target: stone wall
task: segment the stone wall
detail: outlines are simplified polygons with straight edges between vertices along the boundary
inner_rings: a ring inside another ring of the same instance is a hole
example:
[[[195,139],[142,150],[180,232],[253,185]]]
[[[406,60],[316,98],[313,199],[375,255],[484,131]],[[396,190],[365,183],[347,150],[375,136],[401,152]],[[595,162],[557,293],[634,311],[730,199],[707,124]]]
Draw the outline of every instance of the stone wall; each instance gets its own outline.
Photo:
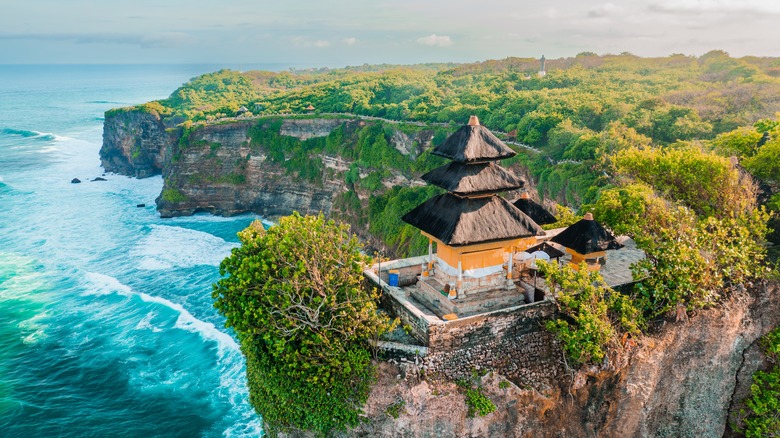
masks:
[[[549,301],[517,307],[433,325],[429,327],[428,353],[423,362],[423,369],[430,374],[441,374],[452,380],[470,376],[473,370],[487,369],[497,371],[519,386],[531,386],[539,389],[553,386],[554,379],[563,372],[560,350],[553,336],[543,328],[544,321],[555,313],[555,306]]]
[[[411,334],[428,348],[420,366],[427,375],[440,375],[450,379],[468,378],[474,370],[495,370],[519,386],[540,389],[553,387],[555,379],[563,374],[562,353],[553,336],[544,329],[544,322],[556,313],[555,303],[548,300],[449,321],[445,321],[433,315],[429,315],[410,302],[402,288],[389,286],[382,280],[382,307],[411,329]],[[367,281],[376,285],[379,280],[374,271],[365,271]]]

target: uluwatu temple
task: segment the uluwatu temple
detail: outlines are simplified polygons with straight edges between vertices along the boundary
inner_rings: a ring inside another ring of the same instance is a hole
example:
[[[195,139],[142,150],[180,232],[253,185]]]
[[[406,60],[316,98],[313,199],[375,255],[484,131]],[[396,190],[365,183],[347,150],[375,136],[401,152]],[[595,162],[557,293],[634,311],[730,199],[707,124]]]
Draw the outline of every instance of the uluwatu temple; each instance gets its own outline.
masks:
[[[403,216],[403,221],[419,229],[429,242],[427,253],[415,257],[378,263],[365,273],[368,279],[382,288],[384,305],[412,329],[412,334],[425,346],[449,349],[463,344],[463,339],[439,339],[449,326],[492,329],[493,337],[502,336],[501,327],[517,323],[519,317],[532,325],[554,312],[554,297],[537,271],[536,260],[570,264],[578,270],[583,262],[588,269],[600,271],[608,285],[615,287],[632,282],[629,265],[645,256],[629,239],[616,237],[589,213],[569,227],[544,231],[540,225],[556,223],[556,218],[524,191],[525,181],[501,165],[499,161],[516,156],[515,152],[480,123],[475,115],[467,123],[432,150],[433,154],[446,158],[451,162],[422,175],[424,181],[444,189],[446,193],[432,197]]]

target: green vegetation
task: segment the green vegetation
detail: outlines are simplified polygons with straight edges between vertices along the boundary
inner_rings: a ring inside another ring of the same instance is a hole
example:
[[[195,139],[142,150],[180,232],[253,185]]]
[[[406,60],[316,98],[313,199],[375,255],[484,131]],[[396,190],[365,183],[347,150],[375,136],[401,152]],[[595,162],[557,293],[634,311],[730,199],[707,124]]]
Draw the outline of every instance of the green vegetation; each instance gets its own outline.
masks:
[[[676,183],[689,184],[684,173],[664,175],[650,182],[643,173],[647,164],[670,165],[676,158],[689,159],[689,150],[697,148],[723,156],[736,155],[752,174],[777,185],[780,173],[777,157],[780,152],[779,122],[771,119],[780,108],[780,79],[776,59],[747,57],[736,59],[721,51],[712,51],[698,58],[680,55],[658,58],[640,58],[630,54],[578,56],[547,61],[548,75],[536,76],[537,59],[515,58],[464,65],[432,64],[413,66],[368,66],[283,72],[237,72],[225,70],[193,78],[164,100],[148,103],[140,110],[160,114],[169,126],[180,124],[183,128],[181,147],[187,147],[189,133],[200,122],[218,122],[223,117],[232,117],[241,105],[261,117],[293,112],[301,117],[337,117],[326,113],[349,113],[429,124],[425,127],[368,121],[362,127],[345,123],[325,137],[302,141],[279,134],[280,118],[261,118],[252,134],[253,148],[267,148],[269,159],[303,181],[320,185],[330,174],[343,178],[352,194],[342,199],[338,206],[355,206],[357,201],[374,215],[345,211],[333,213],[355,225],[371,224],[381,210],[370,206],[368,199],[384,196],[383,205],[390,205],[393,191],[383,183],[396,175],[418,176],[444,161],[419,149],[406,157],[391,145],[392,130],[413,133],[425,129],[434,130],[433,143],[437,144],[475,113],[486,126],[539,149],[541,153],[520,149],[520,156],[508,162],[527,167],[541,196],[574,208],[595,202],[600,188],[620,184],[613,173],[627,173],[649,185],[663,197],[693,209],[697,215],[712,215],[713,205],[693,205],[697,197],[677,200]],[[421,247],[402,225],[386,228],[374,227],[374,233],[394,254],[405,255]],[[322,154],[341,158],[350,165],[348,171],[323,170]],[[708,167],[706,163],[687,162],[698,171],[721,171],[716,167]],[[733,178],[733,172],[708,174],[713,178]],[[780,196],[768,204],[774,210],[780,210]],[[318,110],[314,116],[304,110],[310,103]],[[638,151],[656,150],[654,157]]]
[[[390,320],[376,312],[376,296],[366,291],[362,284],[362,271],[368,259],[360,253],[357,239],[349,234],[347,226],[324,220],[323,216],[301,216],[296,213],[280,220],[279,224],[267,230],[257,221],[238,235],[242,245],[220,264],[220,273],[224,276],[213,288],[214,305],[226,318],[226,326],[235,330],[247,360],[247,373],[251,403],[262,416],[271,434],[293,428],[311,430],[323,435],[357,425],[360,420],[363,406],[375,377],[375,368],[371,362],[370,347],[381,333],[391,328]]]
[[[583,208],[594,212],[595,217],[617,233],[631,235],[648,257],[633,266],[634,276],[639,281],[635,290],[637,304],[649,318],[653,318],[682,306],[691,310],[714,304],[719,300],[724,287],[766,275],[764,260],[766,252],[763,246],[768,230],[769,215],[764,208],[755,207],[754,185],[724,158],[697,148],[687,147],[681,149],[669,148],[632,148],[620,151],[610,157],[619,183],[617,187],[606,187],[599,192],[596,202]]]
[[[474,415],[485,416],[495,411],[497,406],[486,396],[484,394],[481,387],[471,388],[466,390],[466,404],[468,408],[467,416],[474,417]]]
[[[399,417],[401,413],[405,412],[405,408],[406,402],[402,399],[398,400],[398,401],[391,404],[387,407],[385,412],[391,417],[395,419]]]
[[[780,326],[762,338],[761,343],[765,354],[772,364],[770,369],[766,371],[757,371],[753,376],[753,383],[751,387],[751,396],[745,402],[748,412],[741,411],[742,421],[745,427],[744,433],[748,438],[771,437],[780,437]]]
[[[479,378],[485,373],[480,374],[473,369],[471,379],[460,379],[456,381],[457,386],[461,388],[465,391],[465,402],[468,409],[467,416],[472,418],[476,415],[485,416],[495,411],[497,406],[484,394]]]
[[[188,200],[187,196],[180,191],[175,188],[164,188],[161,194],[161,196],[164,201],[172,203],[185,202]]]
[[[615,351],[620,348],[619,337],[624,333],[637,335],[644,326],[642,315],[630,298],[609,288],[598,273],[589,271],[584,263],[576,270],[567,265],[561,265],[540,261],[540,269],[547,279],[556,295],[556,299],[561,317],[547,322],[545,327],[558,338],[565,353],[576,365],[589,364],[600,364],[607,354],[608,350]]]

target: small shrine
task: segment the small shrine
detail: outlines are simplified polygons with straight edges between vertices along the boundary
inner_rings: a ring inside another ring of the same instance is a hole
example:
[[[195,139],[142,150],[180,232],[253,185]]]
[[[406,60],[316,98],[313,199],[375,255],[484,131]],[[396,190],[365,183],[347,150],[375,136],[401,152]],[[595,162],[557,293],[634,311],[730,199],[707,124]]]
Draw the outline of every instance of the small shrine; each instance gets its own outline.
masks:
[[[513,205],[522,211],[539,225],[553,224],[559,220],[541,205],[533,201],[528,193],[524,192],[518,199],[513,202]]]
[[[594,219],[592,213],[586,213],[583,218],[570,226],[554,237],[550,241],[565,247],[567,252],[572,256],[570,263],[574,269],[578,269],[581,262],[585,261],[590,271],[598,271],[606,261],[606,251],[623,248],[623,245],[616,240],[615,236]]]
[[[447,292],[450,298],[459,299],[490,291],[516,289],[512,277],[513,254],[536,244],[538,236],[543,236],[544,232],[531,218],[498,194],[524,186],[524,181],[495,162],[517,154],[480,123],[476,116],[471,116],[469,122],[432,150],[433,154],[447,158],[453,161],[423,175],[421,179],[448,191],[426,201],[402,217],[403,221],[417,227],[429,241],[428,258],[421,276],[423,287],[440,292]]]

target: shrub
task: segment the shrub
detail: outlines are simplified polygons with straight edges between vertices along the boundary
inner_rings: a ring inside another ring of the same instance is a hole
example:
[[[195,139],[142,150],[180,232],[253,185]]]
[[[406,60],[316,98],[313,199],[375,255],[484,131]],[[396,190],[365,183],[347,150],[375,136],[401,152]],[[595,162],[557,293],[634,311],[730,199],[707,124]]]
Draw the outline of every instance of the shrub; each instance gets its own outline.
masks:
[[[743,420],[745,427],[745,435],[750,438],[769,437],[780,437],[780,366],[777,361],[780,357],[780,326],[762,338],[760,343],[770,361],[774,364],[769,371],[757,371],[753,376],[753,383],[751,387],[751,397],[747,399],[745,403],[749,411]],[[742,415],[746,413],[741,410]]]
[[[641,314],[631,299],[607,287],[600,275],[596,272],[590,272],[584,263],[576,270],[566,264],[562,266],[555,263],[547,263],[538,261],[541,270],[557,293],[556,300],[562,318],[548,321],[545,326],[558,338],[566,355],[577,364],[598,364],[603,360],[610,348],[617,348],[618,333],[638,334],[644,324]]]

